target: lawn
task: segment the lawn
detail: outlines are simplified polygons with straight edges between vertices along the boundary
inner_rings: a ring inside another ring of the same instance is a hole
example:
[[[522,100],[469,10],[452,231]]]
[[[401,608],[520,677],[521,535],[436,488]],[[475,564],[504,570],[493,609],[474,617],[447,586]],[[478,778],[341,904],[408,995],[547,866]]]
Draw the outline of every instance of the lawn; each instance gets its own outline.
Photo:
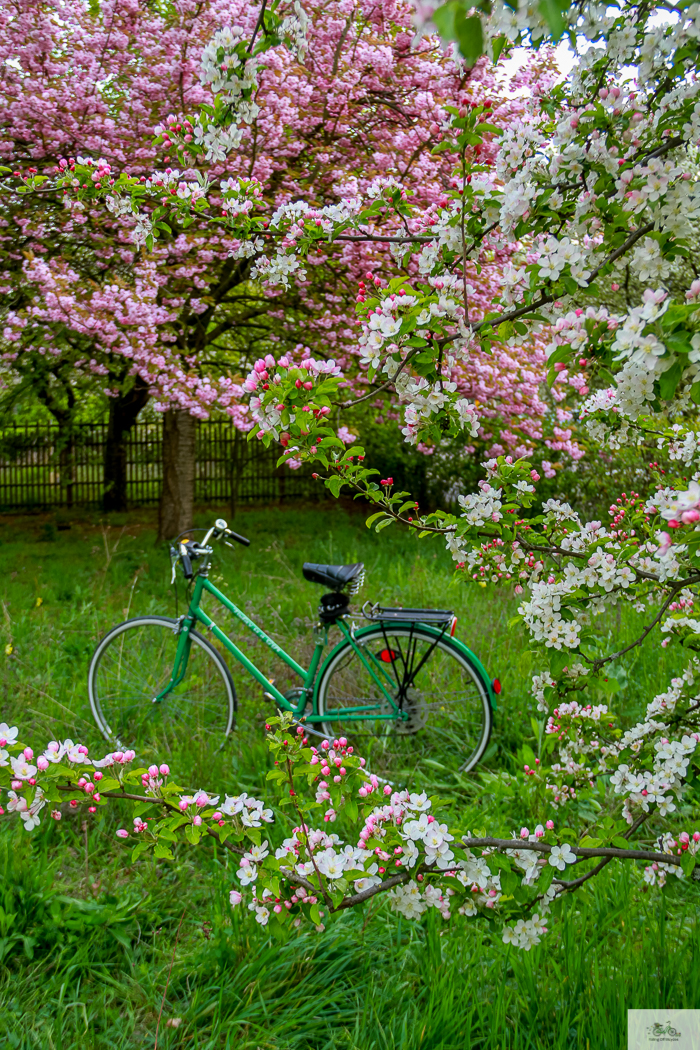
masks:
[[[179,849],[174,862],[130,861],[114,832],[127,811],[111,808],[87,822],[67,811],[59,825],[48,818],[30,835],[5,817],[0,825],[0,958],[0,1046],[29,1050],[124,1050],[153,1046],[161,1007],[158,1047],[287,1050],[412,1050],[416,1048],[615,1048],[625,1045],[627,1007],[700,1007],[700,938],[697,887],[676,884],[647,892],[638,870],[611,867],[576,895],[566,899],[541,946],[526,954],[506,946],[486,923],[457,918],[446,924],[435,911],[410,924],[376,902],[344,915],[319,934],[306,934],[279,945],[243,911],[232,912],[227,901],[234,874],[217,848]],[[373,535],[356,507],[240,511],[233,526],[253,540],[249,549],[222,550],[213,575],[235,601],[304,663],[320,589],[301,579],[302,561],[365,561],[368,578],[358,599],[453,608],[459,617],[457,631],[504,686],[485,766],[451,804],[460,810],[461,823],[484,829],[505,815],[514,829],[529,820],[528,803],[498,775],[521,767],[524,743],[536,750],[539,730],[529,696],[530,654],[522,631],[507,626],[517,607],[512,595],[453,582],[450,559],[435,541],[421,542],[391,529]],[[102,749],[87,704],[85,681],[90,653],[103,631],[129,614],[176,611],[167,552],[154,546],[154,521],[150,510],[104,519],[86,514],[0,518],[2,705],[0,719],[20,726],[22,736],[33,741],[69,736]],[[205,755],[185,739],[165,758],[190,785],[269,794],[263,724],[269,710],[257,685],[233,670],[240,705],[238,731],[222,751]],[[677,668],[673,652],[650,649],[616,671],[623,686],[615,704],[629,723]],[[630,639],[635,623],[612,616],[604,628],[617,640]],[[216,514],[208,510],[197,524],[208,524]]]

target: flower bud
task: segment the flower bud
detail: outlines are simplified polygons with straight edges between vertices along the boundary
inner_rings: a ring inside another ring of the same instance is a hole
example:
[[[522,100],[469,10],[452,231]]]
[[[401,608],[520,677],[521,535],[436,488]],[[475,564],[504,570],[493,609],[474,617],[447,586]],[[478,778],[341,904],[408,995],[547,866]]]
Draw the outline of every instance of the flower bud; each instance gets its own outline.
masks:
[[[31,761],[33,757],[33,750],[29,747],[25,747],[23,754],[27,761]]]
[[[169,775],[170,771],[169,766],[164,763],[159,766],[159,771],[161,775],[165,776]]]
[[[42,771],[46,770],[49,765],[48,759],[44,756],[39,756],[37,760],[37,768]]]
[[[127,830],[123,829],[119,829],[116,833],[117,837],[119,837],[123,839],[125,839],[129,837],[129,833]]]

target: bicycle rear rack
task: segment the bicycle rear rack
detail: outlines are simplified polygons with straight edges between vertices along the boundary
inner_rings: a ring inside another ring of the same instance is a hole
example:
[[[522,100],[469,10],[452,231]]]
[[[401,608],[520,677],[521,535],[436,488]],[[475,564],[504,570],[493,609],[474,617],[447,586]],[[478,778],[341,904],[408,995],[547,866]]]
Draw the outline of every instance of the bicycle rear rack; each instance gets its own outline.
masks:
[[[375,622],[412,623],[418,622],[439,625],[448,625],[454,620],[454,613],[451,611],[435,609],[425,609],[381,607],[378,603],[372,606],[369,601],[363,605],[362,612],[365,619]]]

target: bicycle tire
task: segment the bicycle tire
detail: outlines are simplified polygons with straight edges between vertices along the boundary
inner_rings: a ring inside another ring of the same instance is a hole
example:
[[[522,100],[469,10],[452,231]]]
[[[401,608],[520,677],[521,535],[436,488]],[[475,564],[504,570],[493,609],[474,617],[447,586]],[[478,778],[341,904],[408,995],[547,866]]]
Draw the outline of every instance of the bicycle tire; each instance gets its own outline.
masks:
[[[173,666],[178,639],[178,621],[169,617],[152,615],[132,618],[112,628],[97,645],[88,669],[88,695],[93,716],[101,733],[109,743],[122,749],[152,743],[171,747],[177,741],[198,739],[209,745],[220,746],[230,734],[235,724],[237,705],[235,686],[227,665],[213,645],[195,629],[189,633],[192,643],[186,674],[182,682],[161,701],[154,705],[153,699],[168,683]],[[123,652],[127,642],[128,664]]]
[[[434,784],[441,779],[447,787],[455,784],[455,775],[467,773],[477,765],[487,747],[492,729],[492,712],[489,687],[481,671],[455,643],[422,626],[384,626],[359,634],[357,642],[368,649],[389,655],[389,662],[397,682],[394,695],[398,694],[398,674],[408,670],[409,649],[415,642],[415,657],[412,666],[432,647],[425,663],[417,672],[413,686],[408,692],[410,720],[407,727],[402,727],[393,719],[351,723],[331,714],[359,703],[381,703],[382,694],[348,641],[330,655],[321,672],[317,694],[316,714],[329,716],[318,724],[330,741],[344,735],[367,761],[369,770],[386,779],[406,784]],[[462,683],[462,694],[454,688]]]

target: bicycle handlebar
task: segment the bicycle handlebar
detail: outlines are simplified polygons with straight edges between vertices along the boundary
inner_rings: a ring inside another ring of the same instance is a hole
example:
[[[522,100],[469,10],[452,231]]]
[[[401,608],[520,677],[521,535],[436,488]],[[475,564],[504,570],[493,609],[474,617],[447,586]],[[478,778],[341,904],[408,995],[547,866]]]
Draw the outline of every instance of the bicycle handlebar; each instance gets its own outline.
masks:
[[[193,560],[212,553],[212,549],[207,545],[212,537],[217,538],[231,539],[245,546],[249,546],[251,541],[247,538],[229,529],[225,519],[217,519],[214,525],[209,529],[201,543],[193,541],[181,541],[181,537],[195,531],[206,531],[201,529],[188,530],[178,536],[171,547],[172,569],[172,579],[174,583],[176,566],[178,559],[182,566],[184,576],[188,581],[194,577]]]

